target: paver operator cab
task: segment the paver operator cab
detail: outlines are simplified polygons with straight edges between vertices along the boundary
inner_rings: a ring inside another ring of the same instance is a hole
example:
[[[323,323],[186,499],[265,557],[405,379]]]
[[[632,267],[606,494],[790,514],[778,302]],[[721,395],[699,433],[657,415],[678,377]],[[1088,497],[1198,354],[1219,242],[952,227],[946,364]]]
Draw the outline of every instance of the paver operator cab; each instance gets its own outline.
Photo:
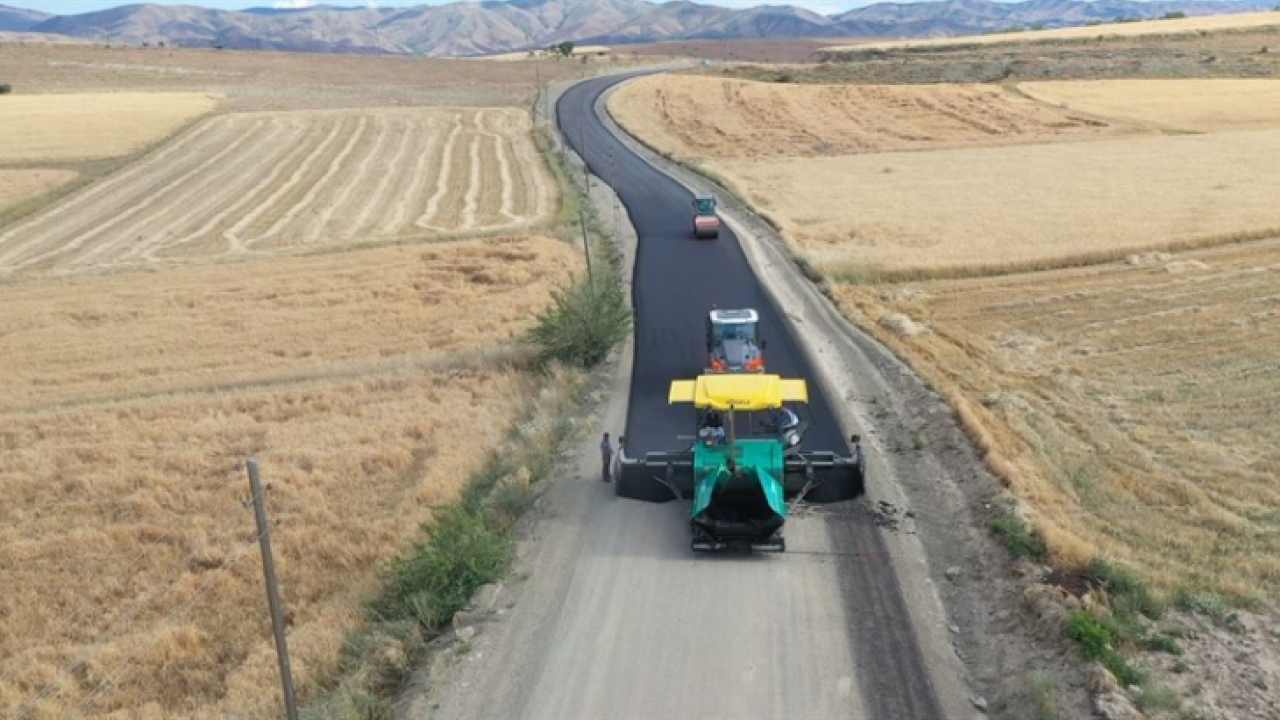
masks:
[[[717,202],[713,196],[697,196],[693,202],[695,213],[693,219],[693,229],[695,238],[702,239],[708,238],[712,239],[719,238],[720,220],[716,212]]]
[[[758,328],[759,318],[757,311],[749,309],[712,309],[707,317],[706,338],[708,356],[706,372],[761,372],[765,369],[762,351],[765,347],[764,341],[759,338]]]

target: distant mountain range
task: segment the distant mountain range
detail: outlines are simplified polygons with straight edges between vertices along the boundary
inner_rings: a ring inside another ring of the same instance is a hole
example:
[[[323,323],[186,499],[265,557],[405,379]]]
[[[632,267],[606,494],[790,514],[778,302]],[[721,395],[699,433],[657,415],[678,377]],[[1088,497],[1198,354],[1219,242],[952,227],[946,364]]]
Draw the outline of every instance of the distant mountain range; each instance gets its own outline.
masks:
[[[1127,18],[1155,18],[1170,12],[1203,15],[1271,9],[1278,0],[1030,0],[1014,3],[973,0],[874,4],[829,17],[788,5],[768,5],[745,9],[731,9],[679,0],[659,4],[642,0],[486,0],[404,8],[346,8],[319,6],[297,9],[258,8],[228,12],[189,6],[135,4],[96,12],[62,16],[0,5],[0,31],[52,33],[88,39],[135,44],[164,42],[186,46],[302,51],[464,56],[539,48],[567,40],[581,45],[695,39],[863,37],[930,37],[972,34],[1015,26],[1058,27]]]

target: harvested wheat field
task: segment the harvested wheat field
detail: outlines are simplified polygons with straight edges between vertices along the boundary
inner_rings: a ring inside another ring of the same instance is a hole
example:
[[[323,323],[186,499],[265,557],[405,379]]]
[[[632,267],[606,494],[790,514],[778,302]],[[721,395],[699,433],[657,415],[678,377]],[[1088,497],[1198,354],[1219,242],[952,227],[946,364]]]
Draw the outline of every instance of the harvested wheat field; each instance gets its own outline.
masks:
[[[1280,130],[1188,136],[1144,137],[1077,143],[819,158],[786,158],[762,162],[728,159],[707,163],[779,223],[798,254],[819,269],[832,274],[891,277],[968,274],[1050,267],[1122,256],[1131,249],[1212,244],[1265,235],[1280,226],[1280,176],[1274,159],[1280,155]]]
[[[0,169],[0,210],[4,209],[40,195],[74,180],[78,175],[76,171],[43,169],[31,170],[12,170]]]
[[[1102,37],[1131,37],[1169,35],[1192,35],[1204,32],[1253,29],[1280,25],[1280,12],[1251,12],[1129,22],[1089,26],[1080,26],[1033,31],[997,33],[981,35],[873,42],[826,48],[833,52],[914,48],[940,48],[957,45],[983,45],[1062,40],[1092,40]]]
[[[525,227],[550,215],[557,193],[533,144],[527,113],[512,109],[380,109],[365,111],[313,111],[230,114],[209,119],[140,162],[0,233],[0,271],[45,270],[68,271],[171,260],[227,257],[326,244],[413,238],[458,231],[499,231]]]
[[[803,157],[964,146],[1076,140],[1114,134],[1118,131],[1101,121],[1040,103],[991,85],[794,85],[683,75],[657,75],[635,79],[611,95],[608,110],[622,126],[661,151],[688,159]]]
[[[130,153],[162,139],[188,122],[213,110],[219,102],[219,96],[201,93],[122,93],[85,93],[7,96],[0,105],[0,161],[47,161],[113,157]]]
[[[1280,395],[1280,240],[1272,240],[1180,254],[1144,253],[1104,266],[994,278],[920,283],[909,286],[838,286],[834,293],[845,312],[873,331],[952,399],[996,469],[1012,487],[1063,562],[1073,566],[1101,553],[1140,569],[1165,589],[1209,589],[1233,596],[1260,599],[1280,597],[1280,427],[1274,418]],[[918,335],[897,334],[910,327],[897,313],[924,327]]]
[[[1280,128],[1280,79],[1135,79],[1115,80],[1019,83],[1018,89],[1033,98],[1048,103],[1117,120],[1168,131],[1204,132]]]
[[[0,353],[7,361],[0,383],[0,443],[6,460],[0,467],[0,586],[21,591],[0,593],[0,715],[42,696],[33,717],[85,716],[172,717],[278,716],[278,688],[250,511],[245,506],[244,456],[254,454],[261,460],[275,526],[273,540],[284,598],[292,614],[290,642],[296,676],[304,688],[334,668],[345,632],[359,621],[359,599],[374,587],[376,563],[401,549],[435,502],[452,499],[503,432],[478,433],[466,420],[482,418],[487,429],[507,428],[537,390],[531,377],[512,368],[510,342],[548,301],[548,289],[579,263],[571,245],[535,236],[356,250],[340,253],[68,278],[40,278],[0,285]]]

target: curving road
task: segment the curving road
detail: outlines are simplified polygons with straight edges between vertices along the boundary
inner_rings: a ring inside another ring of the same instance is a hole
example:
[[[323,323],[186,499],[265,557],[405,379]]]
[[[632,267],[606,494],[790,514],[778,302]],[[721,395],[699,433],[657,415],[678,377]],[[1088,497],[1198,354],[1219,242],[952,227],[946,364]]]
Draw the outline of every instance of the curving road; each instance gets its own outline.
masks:
[[[484,631],[455,676],[433,696],[431,710],[419,714],[437,717],[614,718],[860,718],[892,720],[943,718],[884,539],[869,514],[838,506],[793,516],[787,524],[788,552],[770,556],[692,555],[684,503],[651,504],[617,499],[594,476],[598,466],[589,457],[582,461],[576,482],[559,482],[546,499],[552,517],[541,522],[523,560],[534,571],[505,620]],[[768,368],[788,376],[813,377],[807,358],[753,273],[733,233],[724,229],[718,241],[695,241],[690,237],[691,193],[635,156],[604,127],[594,110],[600,94],[625,77],[586,80],[567,91],[557,105],[561,128],[595,175],[614,186],[638,234],[634,282],[636,337],[626,428],[631,450],[671,449],[677,435],[690,433],[688,411],[665,404],[669,380],[688,376],[702,366],[704,315],[711,305],[755,307],[761,314]],[[844,448],[842,432],[813,382],[811,447]]]

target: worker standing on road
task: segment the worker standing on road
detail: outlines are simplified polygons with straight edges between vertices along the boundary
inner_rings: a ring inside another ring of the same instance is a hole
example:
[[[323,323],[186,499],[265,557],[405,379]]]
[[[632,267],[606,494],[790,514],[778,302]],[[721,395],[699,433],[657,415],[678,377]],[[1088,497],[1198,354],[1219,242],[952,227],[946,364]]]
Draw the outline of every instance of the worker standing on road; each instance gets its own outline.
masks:
[[[600,443],[600,448],[602,460],[602,481],[607,482],[611,482],[611,467],[614,450],[610,440],[609,433],[605,432]]]

